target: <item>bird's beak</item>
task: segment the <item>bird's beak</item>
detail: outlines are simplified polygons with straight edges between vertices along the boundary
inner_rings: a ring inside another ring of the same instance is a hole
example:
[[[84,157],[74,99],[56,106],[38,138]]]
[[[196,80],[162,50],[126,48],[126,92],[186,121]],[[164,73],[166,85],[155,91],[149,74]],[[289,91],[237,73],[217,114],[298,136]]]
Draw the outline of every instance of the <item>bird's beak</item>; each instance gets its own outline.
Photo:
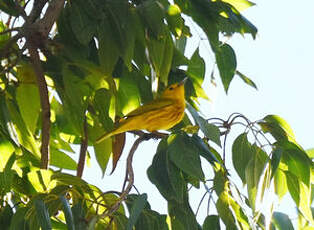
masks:
[[[189,77],[185,77],[180,83],[179,81],[179,85],[184,85],[186,82],[188,78]]]

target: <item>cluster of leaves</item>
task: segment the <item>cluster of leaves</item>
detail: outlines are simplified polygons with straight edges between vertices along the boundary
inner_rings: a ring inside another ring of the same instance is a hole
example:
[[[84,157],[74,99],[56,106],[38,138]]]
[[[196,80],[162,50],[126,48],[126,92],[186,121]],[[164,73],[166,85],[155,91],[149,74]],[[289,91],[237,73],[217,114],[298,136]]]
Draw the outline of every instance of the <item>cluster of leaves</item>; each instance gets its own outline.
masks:
[[[235,33],[250,34],[255,38],[257,30],[239,11],[254,5],[246,0],[176,0],[171,3],[166,0],[84,0],[67,1],[56,21],[56,31],[36,47],[44,57],[40,63],[49,91],[49,121],[42,111],[47,107],[42,98],[43,87],[38,82],[40,70],[32,57],[28,43],[34,44],[35,25],[40,25],[58,0],[50,1],[28,1],[6,0],[0,2],[1,15],[6,15],[7,22],[0,22],[0,224],[5,229],[106,229],[167,229],[219,229],[221,220],[228,229],[264,229],[272,223],[273,228],[283,229],[288,222],[285,214],[275,212],[272,220],[265,218],[259,208],[265,192],[274,186],[276,193],[280,198],[289,191],[300,213],[300,226],[305,228],[313,223],[310,207],[311,200],[312,162],[305,151],[296,143],[288,126],[276,116],[268,116],[258,123],[245,124],[246,131],[234,141],[232,153],[233,166],[247,189],[247,196],[240,193],[227,170],[225,155],[225,142],[221,144],[221,136],[227,137],[229,130],[238,116],[232,117],[219,125],[210,123],[196,112],[199,98],[207,98],[202,86],[205,75],[205,62],[197,49],[190,59],[184,55],[186,43],[191,34],[185,19],[191,18],[204,32],[213,51],[224,88],[227,93],[232,78],[237,75],[250,85],[256,87],[252,81],[237,70],[236,55],[231,46],[220,41],[220,36],[230,36]],[[114,164],[120,156],[121,148],[117,151],[112,138],[95,145],[95,140],[102,134],[112,128],[117,116],[121,117],[140,105],[151,100],[170,83],[179,81],[186,76],[190,79],[186,84],[186,98],[191,119],[186,116],[178,126],[173,128],[172,133],[161,141],[148,172],[148,177],[168,202],[168,217],[151,210],[146,194],[122,196],[119,192],[105,192],[77,177],[60,171],[64,169],[83,171],[87,146],[92,146],[101,170],[105,174],[110,156],[114,155]],[[201,227],[189,202],[189,185],[199,189],[201,184],[205,185],[206,191],[214,201],[218,215],[209,215]],[[42,137],[49,133],[50,166],[61,169],[56,171],[42,167],[43,147]],[[202,169],[201,158],[211,165],[214,175],[210,186]],[[81,164],[77,164],[70,156],[74,144],[81,144]],[[269,151],[265,150],[259,139],[269,132],[275,141],[269,144]],[[42,129],[44,122],[51,123],[51,130]],[[29,14],[23,10],[33,3],[33,8]],[[43,18],[39,18],[46,3],[47,11]],[[22,27],[15,26],[15,22],[23,20]],[[248,133],[254,136],[253,142],[248,141]],[[213,198],[214,191],[217,199]]]

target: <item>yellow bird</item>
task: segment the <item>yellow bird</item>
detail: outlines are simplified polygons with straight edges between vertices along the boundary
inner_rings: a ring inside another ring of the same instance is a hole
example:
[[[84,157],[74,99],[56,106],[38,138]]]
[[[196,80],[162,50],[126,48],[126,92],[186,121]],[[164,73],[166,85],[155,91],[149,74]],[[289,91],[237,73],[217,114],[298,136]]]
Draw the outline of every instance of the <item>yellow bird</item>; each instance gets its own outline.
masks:
[[[186,76],[181,82],[173,84],[166,88],[160,97],[152,101],[137,108],[129,113],[123,118],[119,122],[115,128],[111,131],[103,135],[96,140],[96,143],[99,143],[108,138],[114,135],[125,132],[135,130],[146,130],[152,132],[158,130],[166,130],[171,128],[180,122],[184,118],[185,102],[184,84],[188,78]]]

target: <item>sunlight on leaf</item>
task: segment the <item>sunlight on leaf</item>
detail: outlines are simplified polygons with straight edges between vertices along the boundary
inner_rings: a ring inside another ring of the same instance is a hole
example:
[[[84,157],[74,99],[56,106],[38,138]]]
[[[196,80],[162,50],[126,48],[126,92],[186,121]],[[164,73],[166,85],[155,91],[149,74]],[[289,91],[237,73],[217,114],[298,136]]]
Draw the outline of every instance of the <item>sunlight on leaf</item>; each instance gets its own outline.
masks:
[[[250,1],[244,0],[222,0],[222,1],[230,4],[235,7],[238,11],[242,11],[250,7],[255,5],[256,4]]]

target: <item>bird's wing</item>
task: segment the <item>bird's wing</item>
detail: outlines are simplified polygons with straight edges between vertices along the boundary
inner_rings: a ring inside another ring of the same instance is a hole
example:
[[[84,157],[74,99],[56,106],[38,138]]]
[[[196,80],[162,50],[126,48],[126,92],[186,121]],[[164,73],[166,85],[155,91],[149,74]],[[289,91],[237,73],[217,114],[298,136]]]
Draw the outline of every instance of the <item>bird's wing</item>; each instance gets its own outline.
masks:
[[[141,106],[127,114],[125,117],[131,117],[135,116],[140,115],[147,112],[161,109],[162,108],[166,107],[173,104],[175,102],[169,99],[165,99],[159,98],[160,99],[156,99],[148,103]]]

